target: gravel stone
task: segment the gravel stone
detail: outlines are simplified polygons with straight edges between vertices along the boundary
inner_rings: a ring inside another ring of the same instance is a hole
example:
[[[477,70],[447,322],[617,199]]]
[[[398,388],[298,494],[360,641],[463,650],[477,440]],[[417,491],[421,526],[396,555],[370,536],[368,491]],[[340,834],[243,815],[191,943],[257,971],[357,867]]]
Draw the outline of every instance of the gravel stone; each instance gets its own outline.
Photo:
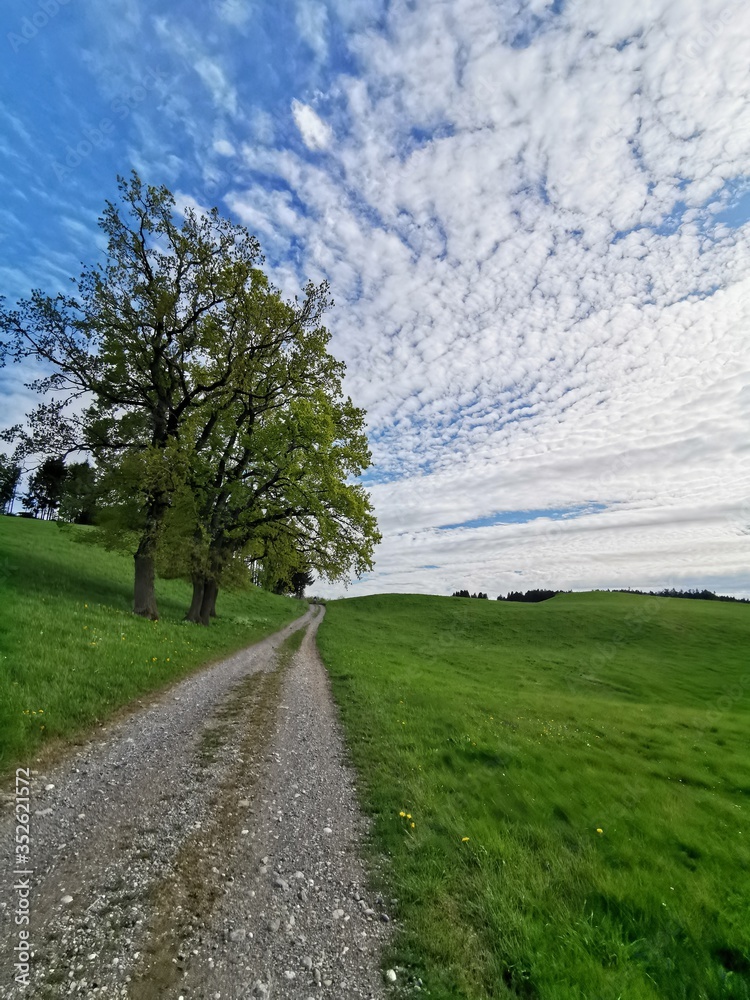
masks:
[[[32,987],[15,983],[12,963],[0,963],[0,996],[9,1000],[49,1000],[74,994],[128,1000],[138,983],[151,983],[149,963],[161,959],[159,979],[173,977],[159,995],[205,1000],[254,996],[266,1000],[299,1000],[314,985],[316,999],[384,1000],[386,993],[380,972],[380,954],[391,929],[366,915],[373,907],[360,848],[369,828],[361,814],[328,679],[313,640],[324,609],[313,607],[306,615],[265,640],[191,676],[159,696],[141,699],[127,716],[100,728],[81,748],[31,776],[32,812],[43,795],[45,808],[32,815],[34,866]],[[11,795],[0,799],[0,850],[5,858],[14,856],[14,802]],[[278,646],[298,628],[307,628],[301,648],[281,675],[276,673]],[[16,940],[12,906],[0,907],[0,947],[9,955]],[[13,871],[8,864],[0,866],[0,900],[12,900]],[[288,894],[293,879],[300,890]]]

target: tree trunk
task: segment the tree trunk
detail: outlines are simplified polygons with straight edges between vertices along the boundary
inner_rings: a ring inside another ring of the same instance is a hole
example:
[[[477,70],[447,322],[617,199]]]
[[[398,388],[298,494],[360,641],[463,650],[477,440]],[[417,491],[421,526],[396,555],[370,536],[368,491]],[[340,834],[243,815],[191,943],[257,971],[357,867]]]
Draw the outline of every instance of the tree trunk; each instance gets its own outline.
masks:
[[[215,608],[218,591],[218,584],[213,578],[206,579],[203,591],[203,597],[199,620],[202,625],[207,626],[210,624],[210,618],[216,616]]]
[[[135,567],[134,596],[134,614],[156,621],[159,617],[155,593],[155,571],[153,555],[141,551],[145,548],[142,542],[134,557]]]
[[[193,590],[191,605],[184,620],[195,623],[200,623],[200,614],[203,601],[205,582],[204,575],[194,574],[192,578]]]
[[[147,510],[146,523],[135,556],[134,613],[155,621],[159,618],[155,592],[155,559],[158,540],[164,518],[169,505],[165,497],[160,494],[151,498]]]

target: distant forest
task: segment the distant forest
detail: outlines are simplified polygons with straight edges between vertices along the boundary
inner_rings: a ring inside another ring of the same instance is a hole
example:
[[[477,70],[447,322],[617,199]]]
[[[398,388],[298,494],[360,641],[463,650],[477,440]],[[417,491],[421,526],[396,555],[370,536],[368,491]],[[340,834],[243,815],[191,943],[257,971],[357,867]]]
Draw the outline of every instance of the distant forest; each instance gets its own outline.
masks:
[[[504,598],[501,594],[497,598],[498,601],[511,601],[518,602],[537,603],[548,599],[566,591],[542,590],[531,590],[524,593],[520,592],[511,592]],[[451,595],[454,597],[459,597],[481,599],[488,599],[488,594],[481,592],[475,593],[471,593],[467,590],[458,590]]]
[[[682,590],[666,589],[659,591],[645,591],[628,588],[626,589],[617,589],[603,592],[628,593],[649,596],[718,601],[736,603],[750,603],[750,599],[724,595],[718,595],[706,589],[700,590],[696,589],[683,591]]]
[[[737,603],[750,603],[750,599],[716,594],[706,589],[700,590],[696,589],[688,590],[665,589],[660,591],[646,591],[629,588],[621,588],[610,590],[601,590],[596,592],[609,593],[627,593],[647,596],[719,601]],[[560,593],[570,593],[570,591],[544,590],[539,589],[523,592],[510,592],[504,597],[500,594],[495,600],[516,602],[537,603],[550,599]],[[467,589],[455,591],[451,596],[458,597],[480,599],[488,599],[488,594],[481,592],[471,593]]]

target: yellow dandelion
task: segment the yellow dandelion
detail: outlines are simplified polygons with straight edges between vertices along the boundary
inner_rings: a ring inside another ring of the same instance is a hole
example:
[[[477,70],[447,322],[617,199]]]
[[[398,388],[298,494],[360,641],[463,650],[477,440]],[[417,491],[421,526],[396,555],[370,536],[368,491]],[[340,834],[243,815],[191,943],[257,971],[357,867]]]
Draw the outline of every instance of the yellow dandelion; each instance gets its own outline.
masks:
[[[407,813],[406,816],[407,819],[411,820],[412,818],[411,814]]]
[[[156,657],[152,657],[152,662],[154,662],[158,659]]]
[[[596,828],[596,832],[599,834],[603,834],[603,829],[601,828]]]
[[[465,843],[469,841],[471,839],[468,837],[463,837],[461,841],[463,843]]]
[[[406,814],[404,811],[400,811],[398,815],[403,818],[407,815]]]
[[[415,828],[415,823],[413,822],[411,822],[410,826],[412,829]]]

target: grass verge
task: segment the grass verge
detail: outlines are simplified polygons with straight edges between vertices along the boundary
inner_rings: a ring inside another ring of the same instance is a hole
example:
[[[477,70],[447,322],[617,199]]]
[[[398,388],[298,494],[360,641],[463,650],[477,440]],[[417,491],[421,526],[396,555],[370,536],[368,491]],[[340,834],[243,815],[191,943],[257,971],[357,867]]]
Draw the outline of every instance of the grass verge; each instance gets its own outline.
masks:
[[[206,629],[182,621],[190,597],[188,585],[180,581],[157,581],[161,619],[156,624],[132,615],[132,559],[91,545],[88,529],[0,516],[0,603],[5,610],[0,625],[0,776],[56,741],[76,738],[136,698],[164,687],[197,667],[235,651],[279,629],[304,611],[307,605],[255,589],[219,595],[218,618]]]
[[[365,807],[374,818],[373,848],[391,857],[389,893],[399,898],[401,929],[388,960],[403,968],[402,986],[421,978],[432,999],[520,997],[536,1000],[747,1000],[750,996],[750,744],[748,740],[750,608],[736,605],[607,594],[574,594],[533,605],[410,596],[387,596],[329,602],[318,640],[343,717]]]

